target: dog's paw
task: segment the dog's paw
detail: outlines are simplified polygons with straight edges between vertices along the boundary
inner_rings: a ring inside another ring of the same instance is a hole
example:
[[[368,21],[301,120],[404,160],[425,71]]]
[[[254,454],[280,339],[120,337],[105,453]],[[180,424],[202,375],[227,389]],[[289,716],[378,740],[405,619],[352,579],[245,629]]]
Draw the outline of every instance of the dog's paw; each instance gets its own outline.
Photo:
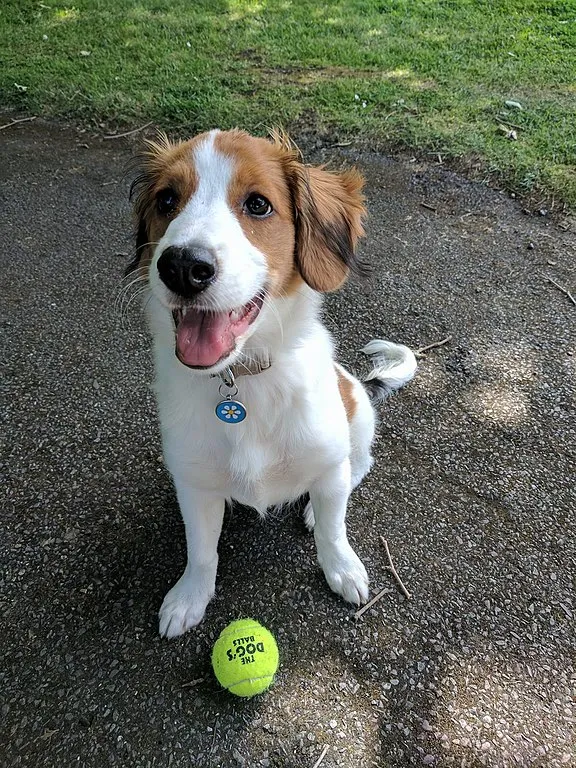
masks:
[[[166,595],[159,612],[159,632],[161,636],[170,639],[180,636],[201,622],[204,616],[206,608],[214,593],[214,589],[203,589],[202,585],[185,573],[181,578]]]
[[[348,544],[344,547],[318,548],[318,559],[330,588],[347,601],[356,605],[364,604],[368,600],[369,590],[369,581],[365,567],[352,548]]]
[[[308,501],[303,513],[304,523],[309,532],[313,532],[315,525],[315,519],[314,512],[311,501]]]

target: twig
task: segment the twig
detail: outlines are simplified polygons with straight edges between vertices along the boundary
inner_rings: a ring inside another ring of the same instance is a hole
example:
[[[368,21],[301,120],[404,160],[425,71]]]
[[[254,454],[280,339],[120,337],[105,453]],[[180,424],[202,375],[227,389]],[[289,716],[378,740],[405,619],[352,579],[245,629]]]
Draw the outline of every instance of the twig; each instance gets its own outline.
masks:
[[[354,618],[358,619],[377,602],[388,592],[388,588],[384,588],[371,600],[354,614]]]
[[[204,678],[199,678],[191,681],[187,683],[182,684],[180,688],[187,688],[194,687],[199,684],[203,682],[204,682]]]
[[[425,208],[434,212],[437,212],[437,208],[431,205],[424,202],[420,202],[420,206],[424,207]]]
[[[42,735],[37,738],[36,740],[38,740],[38,738],[42,740],[51,739],[54,734],[58,733],[59,729],[45,729]]]
[[[121,138],[129,136],[139,132],[143,130],[151,125],[153,121],[149,121],[149,122],[145,124],[140,127],[124,133],[118,134],[114,134],[104,135],[103,138],[104,140],[108,140]]]
[[[217,717],[215,720],[214,727],[212,744],[210,750],[210,762],[212,762],[212,758],[214,751],[216,742],[217,730],[219,722]]]
[[[572,304],[576,305],[576,300],[570,291],[558,283],[553,279],[547,276],[546,279],[552,284],[559,290],[567,296],[572,303]]]
[[[383,544],[385,548],[389,564],[387,567],[390,571],[395,579],[400,589],[407,599],[411,599],[411,593],[407,590],[399,576],[394,566],[388,546],[386,539],[384,537],[380,537]]]
[[[16,124],[34,120],[38,117],[36,116],[32,116],[30,117],[22,118],[13,120],[9,123],[0,126],[0,130],[3,130],[7,128],[11,127]]]
[[[324,759],[328,751],[328,745],[326,745],[323,749],[323,750],[317,761],[315,763],[313,767],[314,768],[319,768],[320,765]]]
[[[420,348],[415,351],[415,356],[420,357],[424,356],[424,353],[432,349],[437,348],[443,346],[451,341],[453,337],[450,335],[443,340],[435,342]]]
[[[345,147],[349,146],[354,142],[350,141],[345,141],[347,142],[340,142],[329,145],[330,148]]]
[[[497,117],[496,120],[503,125],[507,127],[510,127],[514,129],[520,130],[524,130],[524,128],[523,127],[516,124],[514,124],[504,120]]]

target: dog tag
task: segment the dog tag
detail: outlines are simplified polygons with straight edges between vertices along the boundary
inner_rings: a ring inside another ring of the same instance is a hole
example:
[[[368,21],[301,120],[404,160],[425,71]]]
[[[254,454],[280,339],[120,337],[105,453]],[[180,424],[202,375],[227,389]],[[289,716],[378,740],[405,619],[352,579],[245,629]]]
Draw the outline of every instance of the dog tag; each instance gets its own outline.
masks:
[[[218,403],[215,410],[216,416],[223,422],[229,424],[234,424],[242,422],[246,418],[247,412],[244,405],[230,396]]]
[[[220,396],[224,398],[216,405],[215,412],[218,419],[227,424],[234,424],[242,422],[247,417],[247,412],[245,406],[237,400],[233,399],[238,393],[238,389],[235,384],[234,375],[231,368],[227,368],[223,372],[219,374],[222,382],[219,388]],[[225,390],[229,390],[226,395]]]

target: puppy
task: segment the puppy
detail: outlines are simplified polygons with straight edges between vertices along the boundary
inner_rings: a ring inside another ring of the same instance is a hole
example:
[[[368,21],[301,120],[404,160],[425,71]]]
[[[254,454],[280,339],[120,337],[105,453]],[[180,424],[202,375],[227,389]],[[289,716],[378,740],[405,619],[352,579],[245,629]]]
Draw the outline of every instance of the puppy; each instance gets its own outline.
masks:
[[[137,224],[136,257],[128,269],[134,280],[146,285],[146,311],[153,338],[157,397],[165,462],[173,478],[186,531],[187,557],[186,571],[167,594],[160,610],[160,635],[177,637],[200,622],[215,591],[219,540],[226,501],[234,499],[264,514],[268,508],[310,494],[305,520],[314,533],[318,559],[330,588],[350,603],[361,604],[368,599],[368,577],[363,565],[348,541],[345,522],[348,497],[372,466],[371,449],[375,425],[373,405],[410,380],[416,371],[415,357],[407,347],[375,339],[363,350],[373,358],[374,369],[362,384],[335,361],[332,339],[320,320],[321,294],[339,289],[357,263],[354,249],[363,232],[363,179],[355,169],[337,173],[304,165],[297,150],[284,136],[274,133],[269,141],[237,131],[211,131],[184,142],[172,142],[163,135],[145,145],[140,173],[133,186]]]

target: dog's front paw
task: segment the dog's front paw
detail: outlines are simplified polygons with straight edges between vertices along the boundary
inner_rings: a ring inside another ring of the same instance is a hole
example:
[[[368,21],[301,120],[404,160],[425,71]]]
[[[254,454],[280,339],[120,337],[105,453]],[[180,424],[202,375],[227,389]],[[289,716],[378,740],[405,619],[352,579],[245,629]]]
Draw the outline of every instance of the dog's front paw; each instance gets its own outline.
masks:
[[[349,602],[358,605],[365,603],[368,599],[369,591],[368,587],[369,583],[367,572],[363,564],[348,543],[344,547],[318,546],[318,560],[324,572],[327,581],[331,589]]]
[[[197,578],[186,572],[166,595],[159,612],[159,632],[161,636],[169,639],[180,636],[193,627],[198,625],[202,621],[207,606],[214,594],[214,579],[210,587],[205,576]]]

